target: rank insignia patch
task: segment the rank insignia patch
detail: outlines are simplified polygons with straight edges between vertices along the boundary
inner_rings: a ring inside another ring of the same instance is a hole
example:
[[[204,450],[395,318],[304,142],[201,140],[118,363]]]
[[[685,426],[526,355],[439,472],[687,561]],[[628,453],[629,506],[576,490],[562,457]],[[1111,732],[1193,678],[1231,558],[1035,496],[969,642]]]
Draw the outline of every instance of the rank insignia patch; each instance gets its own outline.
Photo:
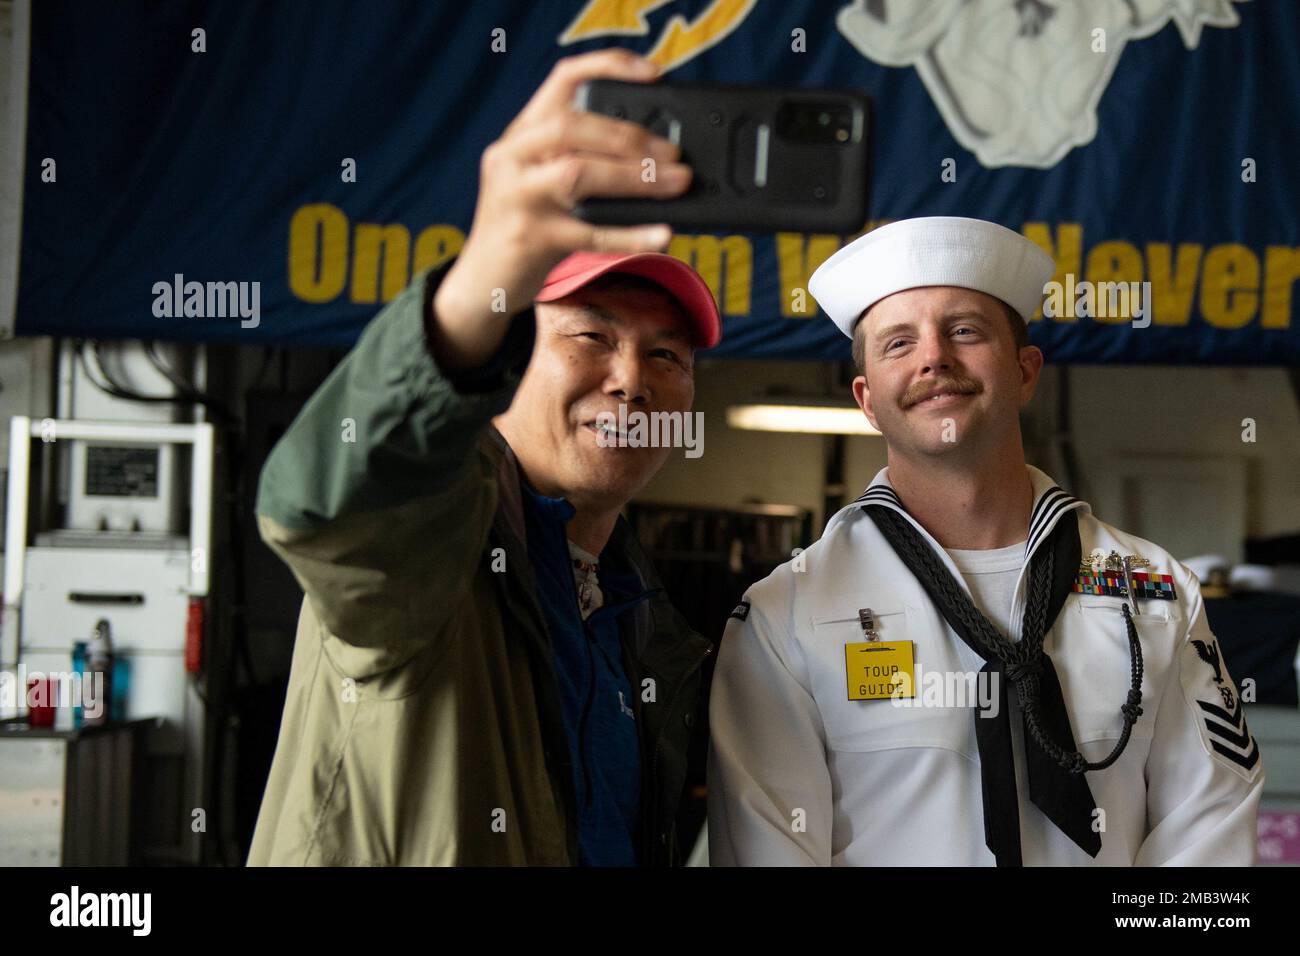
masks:
[[[1192,639],[1190,643],[1201,661],[1213,670],[1214,689],[1220,696],[1211,702],[1193,697],[1200,721],[1203,741],[1209,750],[1246,779],[1253,779],[1260,766],[1260,750],[1246,723],[1241,699],[1230,679],[1225,676],[1217,642]]]

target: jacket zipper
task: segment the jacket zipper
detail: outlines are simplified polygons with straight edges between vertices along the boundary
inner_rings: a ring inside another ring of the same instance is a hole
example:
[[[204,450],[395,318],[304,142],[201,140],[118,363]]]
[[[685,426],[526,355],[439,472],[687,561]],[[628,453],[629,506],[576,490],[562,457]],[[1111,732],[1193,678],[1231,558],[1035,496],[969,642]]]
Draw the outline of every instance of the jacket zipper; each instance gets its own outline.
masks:
[[[578,738],[580,757],[584,780],[584,809],[590,809],[593,799],[593,791],[590,768],[585,740],[586,726],[595,690],[595,662],[592,652],[590,635],[586,633],[586,624],[584,620],[583,628],[586,639],[584,643],[588,662],[588,677],[583,709],[580,719]]]

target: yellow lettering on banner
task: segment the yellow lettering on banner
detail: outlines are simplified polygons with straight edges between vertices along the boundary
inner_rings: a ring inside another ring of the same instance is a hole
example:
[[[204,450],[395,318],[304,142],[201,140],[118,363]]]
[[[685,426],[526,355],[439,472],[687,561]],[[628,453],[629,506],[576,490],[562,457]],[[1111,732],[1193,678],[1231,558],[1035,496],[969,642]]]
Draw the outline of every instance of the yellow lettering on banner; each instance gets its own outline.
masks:
[[[341,210],[329,203],[307,204],[296,211],[290,222],[288,269],[290,290],[301,300],[312,303],[330,302],[340,294],[345,286],[348,269],[348,220]]]
[[[1102,242],[1084,252],[1082,227],[1077,223],[1028,222],[1022,234],[1052,256],[1057,266],[1053,279],[1067,294],[1086,278],[1096,322],[1125,323],[1133,318],[1128,284],[1150,279],[1150,316],[1157,325],[1182,328],[1190,323],[1195,301],[1205,322],[1216,328],[1238,329],[1259,317],[1261,329],[1290,329],[1295,285],[1300,279],[1300,246],[1269,245],[1262,256],[1244,244],[1221,244],[1208,248],[1196,243],[1148,242],[1144,254],[1132,243],[1116,240]],[[350,299],[359,305],[389,302],[415,278],[455,257],[463,247],[466,234],[454,225],[436,223],[420,231],[412,250],[411,233],[404,224],[358,223],[354,229],[342,209],[327,203],[311,203],[296,209],[289,225],[288,285],[299,301],[318,305],[336,300],[351,280]],[[726,316],[748,316],[752,309],[754,254],[751,240],[741,235],[674,234],[667,252],[698,271]],[[862,231],[843,239],[836,235],[783,232],[774,234],[781,316],[807,319],[817,314],[816,302],[809,295],[795,296],[795,290],[806,290],[810,275],[840,248],[889,220],[866,222]],[[1075,322],[1074,302],[1054,319]],[[1113,288],[1119,293],[1113,310],[1107,294]],[[793,311],[800,301],[806,303],[802,312]]]
[[[1260,267],[1258,258],[1252,250],[1241,244],[1225,244],[1212,247],[1205,257],[1202,274],[1200,304],[1202,314],[1208,323],[1219,328],[1230,329],[1240,328],[1252,320],[1257,310],[1259,298]]]
[[[793,309],[793,290],[797,288],[807,289],[809,277],[820,265],[840,248],[839,236],[834,235],[784,232],[775,234],[776,251],[781,290],[780,295],[781,315],[785,317],[808,318],[817,315],[816,303],[810,295],[805,297],[807,311],[796,313]]]
[[[1060,223],[1056,228],[1056,237],[1053,241],[1051,228],[1044,222],[1030,222],[1023,225],[1022,233],[1055,259],[1057,268],[1052,280],[1065,287],[1067,274],[1077,277],[1081,274],[1082,255],[1082,226],[1077,223]],[[1074,322],[1077,318],[1072,307],[1064,310],[1065,314],[1053,316],[1053,322]],[[1041,305],[1031,317],[1031,322],[1042,319]]]
[[[384,225],[363,223],[357,225],[355,232],[353,269],[351,289],[351,301],[358,304],[390,301],[398,295],[408,282],[410,262],[410,233],[403,224]],[[379,278],[381,257],[383,263],[382,301]]]
[[[1200,244],[1179,243],[1175,262],[1169,243],[1148,243],[1147,248],[1147,268],[1151,284],[1152,318],[1155,324],[1171,326],[1186,326],[1189,321],[1203,249]]]
[[[459,254],[465,240],[465,233],[457,227],[445,225],[429,226],[421,232],[416,240],[413,261],[414,275],[418,275],[429,269],[440,265]]]
[[[1133,319],[1133,305],[1127,293],[1122,291],[1111,300],[1109,293],[1110,286],[1103,286],[1102,283],[1126,283],[1143,281],[1143,263],[1140,251],[1130,243],[1119,241],[1107,241],[1094,246],[1089,252],[1087,259],[1087,280],[1094,285],[1095,294],[1093,319],[1100,322],[1117,323],[1127,323]]]
[[[1290,326],[1292,302],[1292,286],[1300,275],[1300,249],[1284,246],[1270,246],[1266,248],[1265,259],[1264,301],[1261,324],[1265,328],[1286,328]]]
[[[670,242],[667,252],[695,269],[709,286],[724,315],[744,315],[750,313],[753,254],[751,241],[742,236],[731,235],[720,240],[714,235],[674,235]]]

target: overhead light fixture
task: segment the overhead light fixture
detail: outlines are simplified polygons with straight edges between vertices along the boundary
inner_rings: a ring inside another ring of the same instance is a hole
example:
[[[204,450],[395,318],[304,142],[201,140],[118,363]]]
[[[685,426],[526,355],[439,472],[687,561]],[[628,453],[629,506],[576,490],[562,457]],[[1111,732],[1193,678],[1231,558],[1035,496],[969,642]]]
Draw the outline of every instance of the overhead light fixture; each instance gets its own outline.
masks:
[[[736,429],[792,433],[864,435],[880,435],[879,431],[872,427],[860,408],[826,400],[784,397],[763,399],[728,407],[726,415],[727,424]]]

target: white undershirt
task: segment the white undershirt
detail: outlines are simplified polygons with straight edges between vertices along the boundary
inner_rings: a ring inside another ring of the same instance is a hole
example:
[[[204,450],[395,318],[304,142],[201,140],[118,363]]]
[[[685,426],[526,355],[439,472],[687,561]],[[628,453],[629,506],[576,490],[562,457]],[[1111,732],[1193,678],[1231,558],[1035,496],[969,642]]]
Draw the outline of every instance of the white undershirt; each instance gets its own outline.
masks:
[[[1004,548],[981,550],[945,549],[970,588],[975,605],[1003,635],[1009,638],[1011,634],[1010,621],[1016,584],[1024,561],[1026,540]]]

